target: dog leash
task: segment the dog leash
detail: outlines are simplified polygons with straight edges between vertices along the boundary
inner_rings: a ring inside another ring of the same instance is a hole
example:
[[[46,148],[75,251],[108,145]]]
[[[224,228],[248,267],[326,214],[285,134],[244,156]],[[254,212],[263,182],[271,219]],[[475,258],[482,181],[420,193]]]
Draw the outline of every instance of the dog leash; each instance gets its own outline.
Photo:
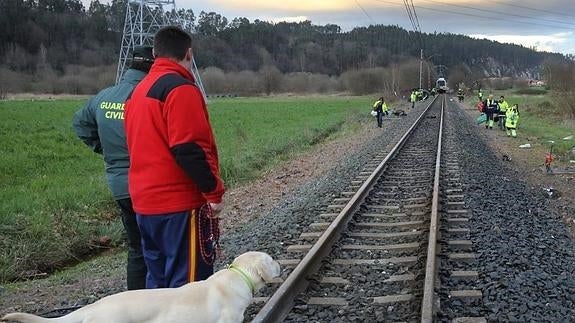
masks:
[[[221,256],[221,250],[219,242],[220,235],[219,224],[219,218],[214,213],[209,204],[205,204],[199,209],[198,220],[199,242],[202,259],[206,264],[211,265],[214,263],[216,256]]]
[[[231,264],[229,264],[227,269],[228,269],[235,272],[239,274],[250,289],[252,293],[252,296],[255,292],[255,285],[249,276],[240,268]]]

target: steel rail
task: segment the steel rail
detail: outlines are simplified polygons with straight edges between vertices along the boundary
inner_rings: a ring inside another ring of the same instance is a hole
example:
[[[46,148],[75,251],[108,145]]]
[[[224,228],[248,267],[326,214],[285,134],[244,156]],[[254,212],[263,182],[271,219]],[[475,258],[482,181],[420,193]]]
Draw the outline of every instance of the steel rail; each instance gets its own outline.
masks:
[[[295,299],[297,295],[304,291],[309,283],[307,278],[318,270],[323,259],[330,253],[334,243],[338,238],[342,230],[349,221],[359,205],[361,205],[391,159],[396,156],[407,140],[423,119],[426,113],[428,112],[439,96],[436,96],[412,126],[407,131],[362,185],[359,189],[304,257],[280,286],[265,304],[252,321],[252,323],[260,323],[281,322],[291,310]]]
[[[435,284],[437,272],[437,264],[436,260],[437,246],[438,221],[440,172],[443,125],[444,118],[445,96],[443,96],[441,108],[441,115],[439,132],[438,137],[437,152],[435,170],[431,214],[428,247],[426,262],[423,301],[422,299],[421,312],[421,323],[432,323],[435,313],[434,309],[435,291]]]

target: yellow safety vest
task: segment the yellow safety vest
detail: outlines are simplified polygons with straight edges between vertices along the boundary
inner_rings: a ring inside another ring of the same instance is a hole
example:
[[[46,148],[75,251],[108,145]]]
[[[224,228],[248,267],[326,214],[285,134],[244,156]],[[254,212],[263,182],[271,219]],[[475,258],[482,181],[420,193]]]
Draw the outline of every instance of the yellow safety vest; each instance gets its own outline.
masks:
[[[505,125],[507,128],[516,129],[517,127],[518,122],[519,118],[519,114],[516,109],[512,108],[511,108],[506,111],[506,120]]]

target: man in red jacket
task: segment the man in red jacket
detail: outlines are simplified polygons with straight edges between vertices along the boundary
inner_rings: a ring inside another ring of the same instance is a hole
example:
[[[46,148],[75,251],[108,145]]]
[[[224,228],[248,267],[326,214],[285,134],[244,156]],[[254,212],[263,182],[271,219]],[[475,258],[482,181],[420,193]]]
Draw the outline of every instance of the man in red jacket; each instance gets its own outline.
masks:
[[[207,279],[213,272],[213,262],[200,254],[210,254],[213,246],[201,237],[210,228],[199,228],[200,216],[210,209],[216,214],[221,211],[224,188],[219,172],[217,149],[203,96],[190,72],[192,61],[191,36],[176,26],[164,27],[156,33],[153,48],[155,60],[150,72],[136,87],[125,105],[125,125],[128,149],[130,157],[129,189],[141,234],[144,256],[148,270],[146,288],[178,287],[192,281]]]

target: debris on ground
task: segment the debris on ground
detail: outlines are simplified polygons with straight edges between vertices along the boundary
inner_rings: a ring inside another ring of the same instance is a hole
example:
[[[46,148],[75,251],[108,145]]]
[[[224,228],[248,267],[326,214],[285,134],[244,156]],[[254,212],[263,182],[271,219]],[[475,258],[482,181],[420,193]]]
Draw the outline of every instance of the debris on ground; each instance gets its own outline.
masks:
[[[530,148],[532,147],[530,143],[526,143],[528,144],[523,144],[518,147],[520,148]]]
[[[390,113],[396,116],[407,116],[407,113],[403,110],[394,110]]]
[[[543,188],[543,190],[544,193],[547,198],[557,198],[561,195],[560,194],[555,188],[551,187],[547,187]]]
[[[572,140],[574,137],[574,135],[569,135],[571,136],[564,137],[563,140]]]
[[[512,160],[510,156],[505,154],[502,156],[502,160],[505,161],[510,161]]]

